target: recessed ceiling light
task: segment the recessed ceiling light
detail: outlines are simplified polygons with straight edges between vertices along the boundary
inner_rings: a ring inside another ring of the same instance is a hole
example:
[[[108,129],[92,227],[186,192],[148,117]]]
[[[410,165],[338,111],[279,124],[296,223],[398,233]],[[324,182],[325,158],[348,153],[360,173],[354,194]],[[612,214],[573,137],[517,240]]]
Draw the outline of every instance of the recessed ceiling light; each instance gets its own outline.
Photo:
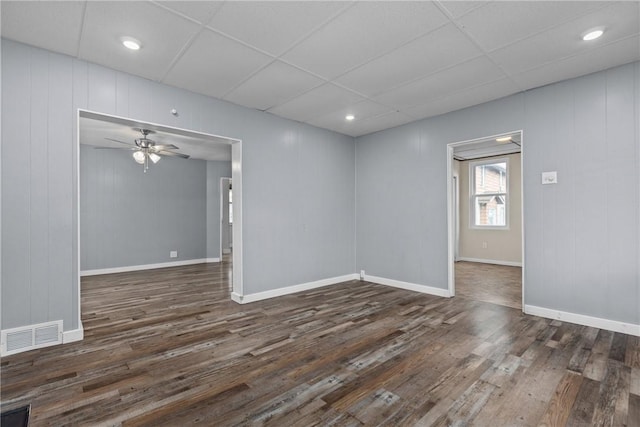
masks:
[[[122,37],[121,40],[123,45],[129,49],[134,50],[139,50],[141,46],[141,44],[138,40],[131,37]]]
[[[351,121],[355,119],[355,116],[353,114],[349,114],[345,116],[345,118],[347,121]]]
[[[602,36],[604,31],[601,29],[594,29],[596,30],[591,30],[585,34],[583,35],[582,39],[585,41],[589,41],[594,40]]]
[[[504,136],[506,137],[502,137],[496,138],[497,143],[498,142],[506,142],[511,141],[512,137],[510,136]]]

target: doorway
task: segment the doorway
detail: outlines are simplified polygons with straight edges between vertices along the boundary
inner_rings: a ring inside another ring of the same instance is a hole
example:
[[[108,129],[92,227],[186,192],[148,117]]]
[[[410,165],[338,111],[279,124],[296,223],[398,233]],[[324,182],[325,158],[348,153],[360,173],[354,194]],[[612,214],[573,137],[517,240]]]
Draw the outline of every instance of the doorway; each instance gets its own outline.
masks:
[[[220,225],[220,249],[221,259],[230,258],[233,246],[233,197],[232,178],[225,177],[220,179],[220,216],[221,220]]]
[[[176,153],[190,154],[192,158],[211,160],[204,157],[222,147],[227,154],[225,160],[231,164],[231,176],[234,181],[235,204],[233,238],[237,250],[233,253],[233,292],[242,294],[242,211],[241,207],[242,193],[242,171],[241,140],[126,118],[83,110],[78,110],[77,123],[77,149],[80,154],[80,144],[91,140],[94,147],[124,149],[123,153],[139,153],[140,149],[133,145],[133,140],[137,146],[140,143],[128,134],[144,129],[149,130],[149,137],[164,147],[156,151],[160,155],[155,158],[151,155],[141,163],[134,155],[128,154],[127,167],[135,167],[137,175],[134,179],[127,180],[119,173],[110,172],[107,177],[111,182],[122,181],[139,193],[143,188],[142,180],[152,181],[159,176],[159,168],[184,159],[175,160]],[[137,217],[129,214],[119,216],[126,217],[128,225],[134,228],[130,234],[140,237],[135,242],[151,238],[164,238],[169,232],[184,231],[186,221],[171,221],[167,224],[162,223],[152,227],[146,227],[157,219],[159,221],[165,220],[166,211],[160,207],[157,212]],[[81,167],[79,154],[77,166],[77,181],[76,196],[78,201],[77,222],[77,265],[78,283],[81,283],[82,248],[81,235],[81,210],[83,196],[81,190]],[[146,252],[135,247],[129,252],[139,254],[142,262],[133,262],[130,268],[118,268],[123,271],[131,271],[140,266],[154,268],[154,261],[145,262]],[[164,195],[167,188],[176,190],[175,180],[169,180],[167,185],[149,184],[144,190]],[[181,265],[205,260],[187,256],[184,262],[170,260],[159,267],[169,264]],[[81,289],[79,284],[77,297],[79,323],[82,319]],[[179,259],[181,252],[172,250],[164,254],[167,258]],[[135,207],[141,198],[133,197],[125,207]],[[201,201],[199,207],[192,210],[199,212],[206,207],[206,203]],[[101,135],[105,130],[109,130],[113,134]],[[180,203],[173,203],[176,209],[180,209]],[[120,234],[124,234],[126,230],[117,229]],[[169,139],[166,143],[161,140],[165,137]],[[148,137],[135,135],[139,139]],[[109,218],[116,217],[109,212]],[[186,240],[193,233],[184,236]],[[86,136],[89,129],[91,137]],[[189,192],[190,187],[183,187]]]
[[[452,143],[447,146],[448,250],[448,282],[450,296],[458,295],[477,300],[489,302],[522,310],[524,303],[523,263],[524,233],[522,222],[523,195],[522,190],[522,130]]]

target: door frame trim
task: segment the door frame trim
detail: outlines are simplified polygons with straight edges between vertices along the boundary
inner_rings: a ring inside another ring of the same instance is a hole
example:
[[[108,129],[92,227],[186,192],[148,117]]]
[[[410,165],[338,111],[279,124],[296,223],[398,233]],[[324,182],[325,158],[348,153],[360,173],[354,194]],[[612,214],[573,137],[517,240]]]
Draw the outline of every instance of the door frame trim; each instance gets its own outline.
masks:
[[[525,149],[524,138],[524,131],[522,129],[478,138],[448,143],[446,151],[447,195],[447,233],[448,243],[447,250],[448,288],[450,296],[455,296],[455,235],[454,212],[453,193],[453,172],[454,150],[455,147],[475,144],[486,140],[516,133],[520,133],[521,137],[520,161],[521,171],[521,181],[520,185],[521,195],[521,248],[522,270],[522,310],[524,313],[525,303],[525,237],[524,204],[525,197],[524,188],[524,154]]]
[[[82,332],[81,289],[81,234],[80,230],[81,222],[80,208],[81,204],[80,195],[80,118],[82,117],[118,123],[129,123],[139,126],[144,126],[148,125],[156,129],[182,134],[194,134],[219,139],[224,143],[231,145],[232,157],[231,156],[232,178],[234,189],[234,217],[233,238],[234,244],[232,274],[233,292],[242,295],[243,291],[243,268],[242,213],[242,140],[230,137],[157,123],[95,111],[79,107],[76,111],[76,119],[75,126],[76,136],[75,149],[77,154],[76,163],[76,178],[75,187],[77,205],[76,209],[77,223],[75,244],[77,251],[76,269],[77,285],[77,317],[78,327]]]

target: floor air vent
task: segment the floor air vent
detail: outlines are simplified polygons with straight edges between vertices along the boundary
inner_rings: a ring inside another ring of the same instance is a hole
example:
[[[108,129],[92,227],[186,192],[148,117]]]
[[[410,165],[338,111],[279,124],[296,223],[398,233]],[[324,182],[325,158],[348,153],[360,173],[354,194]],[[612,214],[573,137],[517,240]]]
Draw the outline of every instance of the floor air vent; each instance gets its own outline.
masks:
[[[6,356],[12,354],[27,351],[52,345],[61,344],[63,335],[63,321],[61,320],[5,330],[1,330],[1,346],[0,351],[2,356]]]

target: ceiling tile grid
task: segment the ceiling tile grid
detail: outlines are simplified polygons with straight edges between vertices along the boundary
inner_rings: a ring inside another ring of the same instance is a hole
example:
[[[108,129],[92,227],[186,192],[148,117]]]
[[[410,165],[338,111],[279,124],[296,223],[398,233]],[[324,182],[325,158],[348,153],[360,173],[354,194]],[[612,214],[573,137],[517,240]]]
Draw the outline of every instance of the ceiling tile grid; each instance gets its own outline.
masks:
[[[168,73],[163,82],[215,97],[221,98],[232,88],[238,85],[257,71],[273,61],[272,57],[206,29],[201,32]]]
[[[358,103],[349,105],[320,117],[308,120],[307,123],[318,127],[325,128],[349,135],[354,136],[354,132],[362,127],[362,123],[365,123],[365,120],[393,112],[390,108],[369,100],[365,100]],[[348,121],[344,118],[349,114],[357,117],[357,121]]]
[[[280,61],[274,61],[235,88],[231,92],[224,96],[225,100],[263,111],[282,104],[296,96],[306,92],[326,82],[319,78]]]
[[[319,1],[304,2],[288,1],[231,1],[224,4],[209,23],[209,28],[239,40],[275,56],[280,55],[291,48],[298,41],[306,37],[317,28],[333,18],[337,14],[351,5],[347,2]]]
[[[197,24],[149,2],[120,2],[118,7],[113,7],[111,2],[91,1],[86,3],[82,35],[79,45],[79,58],[150,79],[157,80],[162,77],[174,58],[199,28]],[[142,42],[142,48],[136,52],[121,48],[120,39],[124,36],[130,36]]]
[[[0,28],[2,36],[28,44],[72,56],[77,56],[79,39],[81,32],[85,6],[85,2],[30,2],[4,1],[0,4],[1,22]]]
[[[174,86],[350,135],[357,136],[487,101],[521,91],[640,60],[640,1],[281,1],[79,1],[35,2],[2,0],[2,37],[61,53]],[[124,50],[119,41],[123,35],[140,39],[143,48],[136,52]],[[580,39],[586,30],[599,26],[606,28],[602,38],[588,43]],[[345,122],[345,114],[354,114],[354,121]]]
[[[317,116],[326,114],[341,108],[358,103],[365,98],[355,93],[337,86],[333,84],[327,83],[301,95],[284,104],[268,110],[270,113],[294,120],[305,122]]]
[[[447,23],[447,17],[430,2],[395,2],[359,2],[325,25],[284,55],[283,59],[328,79],[334,78],[353,68],[392,50],[424,33]]]
[[[394,106],[397,110],[422,104],[425,100],[436,99],[463,89],[486,83],[506,77],[496,65],[486,57],[482,56],[475,59],[462,63],[395,89],[385,92],[373,98],[384,104]]]
[[[453,93],[449,93],[439,98],[431,100],[427,103],[402,110],[402,112],[415,118],[430,117],[465,108],[471,105],[475,105],[501,98],[518,92],[519,88],[508,78],[502,79],[464,89]]]
[[[375,96],[385,89],[392,88],[478,56],[483,53],[451,23],[415,40],[395,50],[349,72],[336,79],[340,84],[370,96]]]
[[[625,2],[611,5],[594,13],[584,15],[572,21],[514,43],[490,53],[490,57],[511,75],[532,69],[544,64],[563,60],[572,56],[595,50],[604,44],[611,43],[634,34],[637,38],[640,25],[640,16],[637,2]],[[607,30],[606,36],[587,44],[581,38],[581,33],[588,29],[601,26]]]
[[[174,12],[205,26],[220,9],[224,3],[219,1],[187,1],[176,0],[172,1],[154,1],[153,3],[159,6]]]

